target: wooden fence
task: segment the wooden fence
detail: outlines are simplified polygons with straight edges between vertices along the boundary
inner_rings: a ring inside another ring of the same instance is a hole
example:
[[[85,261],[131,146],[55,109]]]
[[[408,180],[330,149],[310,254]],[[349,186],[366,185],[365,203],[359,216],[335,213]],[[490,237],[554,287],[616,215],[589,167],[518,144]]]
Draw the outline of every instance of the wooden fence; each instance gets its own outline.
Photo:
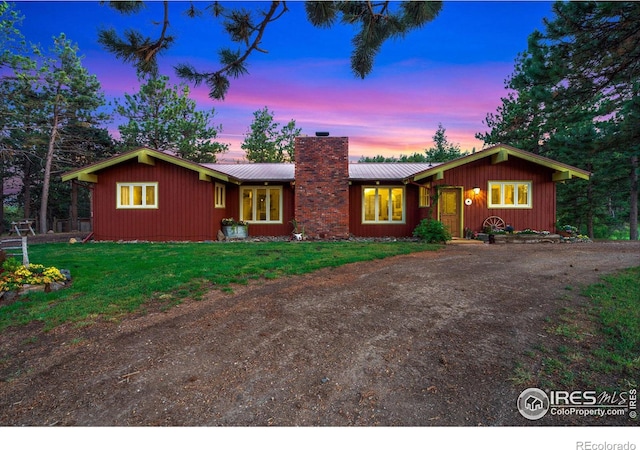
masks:
[[[6,256],[11,257],[21,257],[22,263],[25,267],[29,266],[28,246],[27,241],[27,236],[23,236],[19,238],[14,238],[4,239],[0,240],[0,249],[5,252]]]

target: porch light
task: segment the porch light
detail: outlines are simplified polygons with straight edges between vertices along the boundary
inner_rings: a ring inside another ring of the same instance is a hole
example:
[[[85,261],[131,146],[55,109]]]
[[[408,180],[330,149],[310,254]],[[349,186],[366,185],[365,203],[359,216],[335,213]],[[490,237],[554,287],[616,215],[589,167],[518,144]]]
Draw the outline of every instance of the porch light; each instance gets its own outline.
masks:
[[[474,187],[473,188],[474,195],[478,195],[480,192],[480,187],[476,187],[478,186]]]

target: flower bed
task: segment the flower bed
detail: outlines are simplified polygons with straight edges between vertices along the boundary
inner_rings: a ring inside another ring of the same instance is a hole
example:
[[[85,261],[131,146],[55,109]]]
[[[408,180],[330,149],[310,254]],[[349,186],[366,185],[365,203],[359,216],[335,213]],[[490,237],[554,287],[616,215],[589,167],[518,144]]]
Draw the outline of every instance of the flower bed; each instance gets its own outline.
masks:
[[[69,277],[64,274],[56,267],[46,267],[40,264],[30,264],[28,267],[21,264],[13,258],[8,258],[2,265],[0,273],[0,297],[5,302],[20,295],[35,291],[47,291],[59,289],[64,286]]]

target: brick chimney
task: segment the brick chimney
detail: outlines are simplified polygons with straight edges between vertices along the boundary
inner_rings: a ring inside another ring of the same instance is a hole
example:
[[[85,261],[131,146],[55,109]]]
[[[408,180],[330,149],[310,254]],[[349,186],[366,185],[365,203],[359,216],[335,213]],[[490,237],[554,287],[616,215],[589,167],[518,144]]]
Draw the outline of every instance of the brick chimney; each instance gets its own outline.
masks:
[[[345,239],[349,237],[349,192],[348,137],[330,137],[319,134],[315,137],[297,137],[295,141],[295,219],[304,229],[307,236],[311,238],[332,238]]]

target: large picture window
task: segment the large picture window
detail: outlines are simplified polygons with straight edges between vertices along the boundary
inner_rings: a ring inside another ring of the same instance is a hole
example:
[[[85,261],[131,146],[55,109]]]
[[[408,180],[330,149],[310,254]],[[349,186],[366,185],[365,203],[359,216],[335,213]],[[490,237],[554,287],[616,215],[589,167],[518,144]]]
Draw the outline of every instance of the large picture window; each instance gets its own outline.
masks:
[[[378,224],[391,223],[404,223],[405,219],[404,192],[404,187],[363,187],[363,212],[362,210],[363,223],[374,223]]]
[[[267,186],[263,187],[241,187],[240,217],[245,221],[249,222],[270,223],[282,223],[282,186]]]
[[[152,183],[117,183],[117,208],[126,209],[149,209],[158,208],[158,185],[157,181]]]
[[[489,195],[488,204],[489,208],[532,208],[531,181],[490,181],[488,188]]]

